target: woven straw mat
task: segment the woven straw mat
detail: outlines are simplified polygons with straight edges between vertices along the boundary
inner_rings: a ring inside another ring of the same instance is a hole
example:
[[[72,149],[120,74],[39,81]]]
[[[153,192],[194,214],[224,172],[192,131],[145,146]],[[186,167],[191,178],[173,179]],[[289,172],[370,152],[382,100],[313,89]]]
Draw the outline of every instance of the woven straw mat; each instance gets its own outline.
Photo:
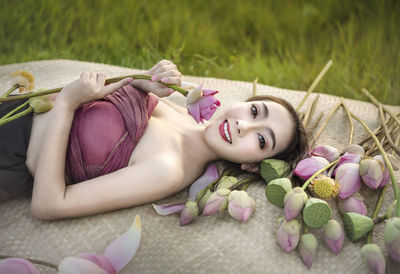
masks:
[[[346,239],[342,250],[337,257],[323,244],[322,229],[312,229],[319,241],[318,254],[310,270],[304,266],[296,250],[288,254],[282,251],[276,242],[277,218],[284,215],[283,209],[276,207],[268,202],[265,197],[263,182],[258,182],[249,187],[248,192],[256,200],[256,210],[247,223],[242,223],[225,214],[197,218],[194,223],[181,227],[179,214],[159,216],[150,204],[87,217],[56,221],[39,221],[30,216],[30,200],[26,198],[13,200],[0,205],[0,254],[39,259],[58,264],[63,258],[84,253],[93,253],[102,254],[105,248],[119,235],[125,232],[132,223],[136,214],[140,216],[142,223],[142,236],[140,246],[136,255],[121,273],[335,273],[364,273],[369,272],[360,255],[360,249],[364,241],[353,243]],[[134,69],[103,64],[66,60],[47,60],[0,66],[0,90],[5,91],[11,86],[10,73],[18,69],[28,70],[35,75],[35,89],[61,87],[78,78],[83,71],[93,71],[105,73],[108,78],[142,72]],[[183,76],[183,81],[201,84],[205,87],[220,90],[216,97],[223,103],[221,108],[235,102],[243,101],[252,95],[253,84],[249,82],[236,81],[221,79]],[[349,128],[345,112],[340,108],[319,139],[317,144],[328,144],[336,147],[340,150],[347,145]],[[378,109],[370,103],[345,99],[349,109],[364,120],[373,129],[379,125]],[[304,96],[305,92],[284,89],[258,84],[257,93],[282,97],[296,106]],[[340,98],[322,93],[315,113],[325,112],[324,117]],[[385,255],[387,255],[383,240],[383,232],[384,224],[380,224],[375,229],[373,241],[380,245]],[[187,189],[156,203],[160,204],[180,200],[185,201],[189,193]],[[373,210],[377,194],[364,189],[369,215]],[[354,144],[358,142],[368,134],[355,120]],[[383,204],[384,210],[393,200],[393,190],[389,188]],[[184,105],[184,97],[179,94],[174,94],[169,98],[176,103]],[[342,222],[335,203],[331,202],[335,219]],[[41,273],[55,273],[49,268],[38,266]],[[302,110],[306,109],[316,94],[312,94],[307,101]],[[400,107],[389,106],[393,111],[398,112]],[[397,181],[400,181],[400,173],[396,172]]]

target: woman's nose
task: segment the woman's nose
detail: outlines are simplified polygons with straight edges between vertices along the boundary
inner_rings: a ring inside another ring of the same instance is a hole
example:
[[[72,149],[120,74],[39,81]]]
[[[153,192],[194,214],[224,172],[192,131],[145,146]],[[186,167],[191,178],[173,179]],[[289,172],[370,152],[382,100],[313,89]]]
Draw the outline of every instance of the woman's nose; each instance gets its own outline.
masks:
[[[258,125],[256,123],[248,121],[241,120],[237,119],[236,122],[238,133],[239,136],[242,136],[246,134],[251,130],[258,127]]]

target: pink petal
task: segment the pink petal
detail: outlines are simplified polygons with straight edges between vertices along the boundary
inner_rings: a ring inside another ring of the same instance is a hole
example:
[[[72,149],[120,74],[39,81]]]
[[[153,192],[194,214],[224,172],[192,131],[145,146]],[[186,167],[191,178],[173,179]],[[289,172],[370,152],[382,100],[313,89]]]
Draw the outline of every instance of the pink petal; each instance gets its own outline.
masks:
[[[93,254],[89,253],[83,253],[77,256],[80,258],[85,259],[92,262],[96,264],[103,269],[109,274],[114,274],[117,272],[116,271],[108,258],[102,255]]]
[[[192,201],[195,201],[197,193],[203,189],[207,186],[212,182],[218,178],[218,172],[217,168],[215,164],[210,164],[212,165],[209,165],[205,173],[194,182],[191,186],[189,192],[189,196]]]
[[[214,90],[210,89],[203,89],[203,96],[209,96],[217,94],[219,91]]]
[[[107,272],[96,264],[92,262],[85,259],[74,257],[68,257],[66,258],[65,258],[59,263],[58,268],[59,273],[68,274],[85,274],[89,273],[98,274],[107,274]]]
[[[184,202],[178,202],[176,203],[165,204],[159,205],[153,204],[153,207],[158,214],[161,215],[168,215],[174,213],[179,212],[184,208],[185,204]]]
[[[25,259],[19,258],[7,258],[5,259],[0,261],[0,273],[8,273],[29,274],[39,274],[39,272],[33,264],[29,261]]]
[[[200,121],[200,106],[198,102],[195,103],[190,105],[187,105],[187,108],[190,115],[195,119],[197,123]]]
[[[203,210],[202,215],[204,216],[208,216],[214,214],[215,214],[218,212],[219,208],[223,202],[224,202],[226,198],[224,197],[219,197],[219,198],[213,201],[206,204]]]
[[[121,235],[108,246],[105,251],[104,254],[110,261],[117,272],[118,272],[124,268],[134,256],[139,246],[141,235],[141,224],[140,219],[138,215],[136,215],[135,220],[133,224],[125,233]]]

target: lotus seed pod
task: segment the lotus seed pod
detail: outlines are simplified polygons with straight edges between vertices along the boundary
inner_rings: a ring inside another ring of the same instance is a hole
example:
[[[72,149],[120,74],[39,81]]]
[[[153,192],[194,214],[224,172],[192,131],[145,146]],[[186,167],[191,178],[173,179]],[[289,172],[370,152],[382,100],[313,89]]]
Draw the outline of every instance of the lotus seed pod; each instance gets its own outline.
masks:
[[[292,185],[291,181],[287,178],[279,178],[273,180],[266,186],[265,190],[265,194],[268,201],[273,204],[277,206],[282,207],[284,206],[284,198],[287,192],[292,189]]]
[[[346,234],[349,239],[354,242],[362,237],[367,233],[374,227],[374,223],[372,219],[370,217],[366,216],[356,213],[352,212],[348,212],[343,215],[343,219],[344,227]]]
[[[320,199],[316,198],[309,198],[303,209],[303,219],[307,226],[314,227],[314,228],[323,226],[323,225],[327,223],[331,217],[332,213],[332,211],[328,203]]]
[[[290,165],[286,162],[282,160],[274,159],[266,159],[261,161],[260,166],[260,173],[262,177],[268,185],[273,179],[281,178],[287,176],[290,172]]]
[[[41,95],[43,96],[38,96],[29,98],[29,105],[34,109],[32,110],[36,113],[43,113],[48,111],[52,109],[54,104],[53,101],[52,102],[49,98],[51,97],[48,95]]]

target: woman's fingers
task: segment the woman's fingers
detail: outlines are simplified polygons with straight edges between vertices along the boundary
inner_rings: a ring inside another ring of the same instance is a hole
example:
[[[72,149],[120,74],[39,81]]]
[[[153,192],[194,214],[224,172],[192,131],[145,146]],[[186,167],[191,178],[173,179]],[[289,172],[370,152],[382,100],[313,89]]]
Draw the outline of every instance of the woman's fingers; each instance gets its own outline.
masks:
[[[117,82],[109,84],[110,85],[104,86],[103,91],[103,96],[105,96],[124,86],[132,82],[133,78],[125,78]]]
[[[167,84],[171,84],[179,86],[181,86],[181,78],[179,77],[164,77],[159,80],[163,83]]]
[[[97,84],[103,86],[104,86],[106,79],[106,75],[101,73],[97,74]]]
[[[151,75],[152,75],[160,68],[164,66],[171,65],[171,64],[175,66],[176,69],[176,67],[171,61],[167,60],[162,60],[160,61],[147,72]]]
[[[162,66],[155,70],[153,74],[153,75],[157,75],[162,73],[170,71],[174,71],[178,72],[176,66],[173,64],[168,65]]]
[[[82,72],[80,77],[84,79],[89,79],[90,75],[90,73],[88,72]]]
[[[180,79],[181,73],[176,70],[171,70],[157,74],[152,77],[152,81],[160,81],[164,83],[175,84],[180,85]]]

